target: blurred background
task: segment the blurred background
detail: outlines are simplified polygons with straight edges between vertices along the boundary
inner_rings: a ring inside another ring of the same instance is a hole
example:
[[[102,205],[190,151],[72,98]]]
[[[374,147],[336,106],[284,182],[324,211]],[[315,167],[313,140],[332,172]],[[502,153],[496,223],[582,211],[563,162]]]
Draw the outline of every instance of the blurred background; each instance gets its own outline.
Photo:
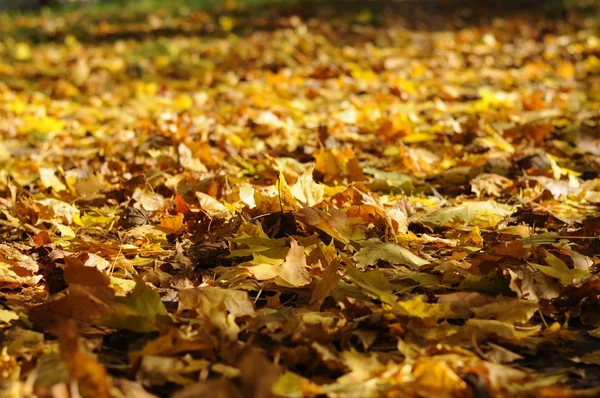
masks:
[[[204,7],[219,6],[228,0],[184,0],[176,1],[140,0],[136,1],[126,0],[0,0],[0,10],[39,10],[48,7],[77,7],[112,5],[129,5],[139,3],[153,4],[158,7],[170,4],[183,4],[193,7]],[[364,0],[360,3],[415,3],[446,7],[459,6],[465,6],[471,4],[485,4],[491,7],[497,8],[505,6],[524,5],[546,7],[550,6],[561,7],[590,7],[596,4],[599,0]],[[246,3],[253,5],[295,3],[315,3],[315,1],[289,0],[237,0],[236,3]],[[357,2],[356,0],[322,0],[318,2],[332,3]]]

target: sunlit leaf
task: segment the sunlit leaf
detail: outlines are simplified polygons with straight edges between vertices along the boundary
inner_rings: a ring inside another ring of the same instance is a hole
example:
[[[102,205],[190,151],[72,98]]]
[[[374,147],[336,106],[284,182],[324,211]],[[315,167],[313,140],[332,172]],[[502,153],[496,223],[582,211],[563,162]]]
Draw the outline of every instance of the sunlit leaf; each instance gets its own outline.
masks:
[[[465,201],[458,205],[436,211],[425,216],[413,220],[429,226],[444,226],[466,224],[479,226],[483,228],[491,227],[495,226],[515,211],[514,207],[492,201]]]
[[[406,265],[410,267],[417,268],[429,262],[414,254],[409,250],[397,244],[382,242],[377,239],[368,240],[359,242],[360,246],[359,251],[353,256],[359,266],[364,267],[375,264],[380,260],[386,261],[393,265]]]

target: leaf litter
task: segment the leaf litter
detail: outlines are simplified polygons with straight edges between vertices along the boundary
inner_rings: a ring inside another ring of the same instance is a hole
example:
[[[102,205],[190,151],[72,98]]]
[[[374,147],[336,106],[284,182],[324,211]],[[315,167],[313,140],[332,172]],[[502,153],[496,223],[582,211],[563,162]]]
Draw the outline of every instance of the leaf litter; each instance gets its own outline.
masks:
[[[568,397],[600,395],[598,246],[600,189],[600,115],[600,44],[598,19],[576,8],[554,17],[539,10],[431,9],[418,5],[287,6],[246,9],[242,3],[230,2],[209,12],[182,7],[97,14],[76,10],[66,13],[0,17],[0,266],[1,390],[5,396],[344,397],[393,396],[519,396]]]

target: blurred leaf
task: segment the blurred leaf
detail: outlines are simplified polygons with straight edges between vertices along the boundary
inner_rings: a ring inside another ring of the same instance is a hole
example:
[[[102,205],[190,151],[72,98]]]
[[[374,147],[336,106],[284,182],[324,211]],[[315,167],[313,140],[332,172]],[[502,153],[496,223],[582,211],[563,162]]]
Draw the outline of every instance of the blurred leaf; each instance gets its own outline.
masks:
[[[312,395],[322,394],[323,390],[319,386],[296,374],[291,372],[287,372],[279,378],[275,383],[272,390],[276,394],[284,397],[295,398],[299,398]]]

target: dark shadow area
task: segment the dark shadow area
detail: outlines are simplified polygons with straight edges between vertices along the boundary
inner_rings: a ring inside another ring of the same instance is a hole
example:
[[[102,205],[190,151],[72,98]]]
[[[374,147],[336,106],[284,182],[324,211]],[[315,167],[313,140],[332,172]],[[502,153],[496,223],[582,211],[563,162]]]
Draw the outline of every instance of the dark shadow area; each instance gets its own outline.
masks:
[[[596,364],[586,363],[582,363],[580,358],[587,354],[596,350],[600,349],[600,341],[589,336],[588,332],[582,332],[573,340],[559,346],[549,346],[542,349],[535,355],[525,357],[518,365],[544,372],[550,375],[562,372],[566,374],[567,380],[567,384],[574,389],[581,389],[598,387],[600,384],[600,366]]]
[[[348,36],[344,35],[342,39],[351,41],[357,27],[364,25],[386,28],[400,27],[411,30],[424,31],[443,31],[472,26],[489,26],[495,18],[509,19],[516,18],[534,21],[543,19],[568,20],[570,13],[580,13],[587,11],[564,6],[563,1],[551,0],[540,1],[528,0],[491,1],[459,0],[376,0],[367,2],[358,0],[330,1],[315,0],[305,1],[277,2],[231,10],[227,10],[215,5],[196,10],[187,7],[183,13],[177,8],[168,11],[159,6],[157,16],[160,22],[149,26],[147,13],[139,12],[132,8],[117,12],[113,9],[107,9],[105,13],[96,11],[92,14],[86,11],[91,5],[83,5],[65,18],[63,26],[49,30],[30,21],[21,25],[17,22],[14,27],[3,29],[0,25],[0,35],[10,32],[20,40],[28,40],[35,43],[52,42],[61,42],[69,35],[75,36],[80,42],[87,43],[113,42],[126,39],[141,40],[152,38],[182,36],[225,36],[231,33],[222,29],[217,22],[222,15],[229,15],[236,18],[235,34],[242,35],[259,31],[270,31],[287,27],[290,18],[296,16],[304,20],[314,20],[334,24],[337,18],[364,12],[369,12],[369,20],[357,20],[355,24],[349,26]],[[39,20],[39,24],[43,26],[44,16],[33,16]],[[169,22],[160,21],[161,16],[169,15]]]

